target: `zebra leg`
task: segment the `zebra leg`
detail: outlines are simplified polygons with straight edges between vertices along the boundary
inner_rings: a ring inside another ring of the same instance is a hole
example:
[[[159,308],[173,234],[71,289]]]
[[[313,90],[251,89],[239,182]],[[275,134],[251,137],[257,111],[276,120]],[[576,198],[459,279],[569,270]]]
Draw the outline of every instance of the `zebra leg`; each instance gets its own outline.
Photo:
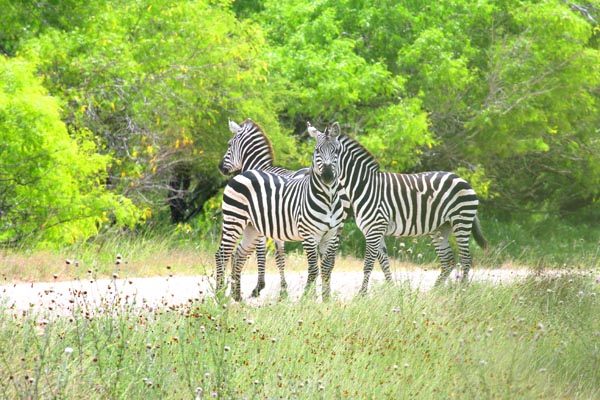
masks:
[[[322,289],[322,297],[323,301],[329,301],[331,297],[331,275],[335,262],[335,257],[337,249],[339,245],[339,236],[337,232],[329,238],[326,237],[322,242],[323,252],[321,263]]]
[[[258,279],[256,287],[253,290],[251,296],[254,297],[258,297],[261,291],[265,286],[265,274],[266,252],[266,237],[262,237],[258,242],[256,248],[256,256],[258,268]]]
[[[381,244],[378,255],[378,260],[385,277],[385,280],[390,283],[393,281],[392,275],[390,269],[389,257],[387,251],[387,247],[386,247],[384,238],[382,238]]]
[[[449,224],[444,224],[435,232],[431,235],[436,253],[441,263],[441,272],[436,281],[434,286],[438,286],[445,282],[448,277],[455,266],[454,255],[449,242],[451,231]]]
[[[306,253],[308,264],[308,274],[307,283],[304,292],[304,296],[308,295],[308,293],[314,290],[315,282],[319,271],[318,260],[317,244],[313,237],[309,237],[302,242],[304,249]]]
[[[215,291],[216,295],[224,293],[225,289],[225,278],[224,280],[225,267],[231,255],[233,248],[222,241],[215,255],[216,267],[216,286]]]
[[[472,222],[468,224],[464,218],[460,224],[454,224],[452,228],[455,236],[458,253],[458,258],[462,268],[462,274],[461,279],[463,283],[468,283],[468,276],[472,263],[472,259],[469,246],[472,226]]]
[[[287,283],[285,279],[285,250],[283,241],[275,241],[276,252],[275,257],[276,255],[276,263],[279,271],[280,277],[280,298],[287,298]]]
[[[363,272],[364,275],[362,285],[359,294],[364,295],[367,293],[370,277],[374,264],[376,258],[378,258],[379,254],[381,248],[384,235],[384,231],[370,231],[366,236],[366,250],[364,267]]]
[[[236,226],[230,226],[226,220],[223,224],[221,241],[218,249],[215,255],[216,267],[216,284],[215,293],[217,296],[225,294],[225,268],[231,256],[235,245],[241,234],[241,232],[236,229]]]
[[[241,301],[241,271],[250,254],[253,252],[261,236],[259,232],[254,227],[249,225],[244,231],[242,239],[236,250],[232,260],[232,271],[231,275],[232,287],[231,293],[234,300]]]

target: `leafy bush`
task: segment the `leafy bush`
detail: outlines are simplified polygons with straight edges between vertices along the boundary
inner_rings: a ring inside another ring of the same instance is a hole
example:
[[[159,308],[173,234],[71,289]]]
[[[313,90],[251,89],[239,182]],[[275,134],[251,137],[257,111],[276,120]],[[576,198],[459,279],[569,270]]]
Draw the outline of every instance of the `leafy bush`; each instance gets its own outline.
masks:
[[[22,60],[2,57],[0,61],[0,181],[2,185],[0,196],[0,242],[5,244],[23,241],[40,245],[63,245],[86,239],[98,233],[103,227],[111,225],[132,226],[140,215],[129,199],[106,189],[105,182],[111,158],[99,154],[90,133],[85,131],[73,138],[61,120],[59,102],[47,94],[40,79],[34,75],[34,65]]]

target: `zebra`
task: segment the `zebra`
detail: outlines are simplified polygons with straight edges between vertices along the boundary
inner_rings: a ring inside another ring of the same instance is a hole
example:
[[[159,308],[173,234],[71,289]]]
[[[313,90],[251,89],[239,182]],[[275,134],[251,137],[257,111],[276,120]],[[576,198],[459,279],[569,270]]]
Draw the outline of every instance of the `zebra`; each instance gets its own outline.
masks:
[[[442,264],[441,272],[436,281],[436,286],[443,284],[455,266],[454,254],[449,243],[450,235],[454,234],[458,252],[459,261],[462,266],[462,278],[465,283],[472,263],[469,247],[471,233],[480,247],[485,248],[487,244],[477,217],[478,199],[474,190],[466,181],[453,173],[440,171],[409,174],[380,172],[379,162],[358,142],[348,135],[342,135],[339,123],[335,122],[330,128],[338,136],[341,146],[339,158],[339,180],[342,193],[349,198],[357,225],[365,236],[366,246],[363,280],[360,293],[366,294],[374,262],[377,257],[387,281],[392,281],[387,251],[384,239],[384,235],[405,236],[431,235],[435,251]]]
[[[229,127],[234,136],[228,141],[228,148],[219,165],[220,172],[224,175],[229,175],[250,170],[262,170],[290,178],[303,177],[308,172],[308,168],[304,168],[297,171],[290,170],[279,167],[273,165],[274,159],[273,150],[270,142],[261,127],[248,117],[241,126],[230,120]],[[258,268],[258,279],[256,287],[252,291],[252,297],[258,297],[265,284],[266,238],[262,236],[256,246],[256,253]],[[287,284],[284,273],[285,264],[284,241],[274,240],[276,263],[280,276],[280,297],[285,297],[287,293]]]
[[[224,269],[239,238],[244,235],[232,259],[232,297],[237,301],[241,300],[240,285],[241,270],[248,256],[254,249],[258,240],[263,236],[282,241],[301,241],[308,260],[308,275],[305,294],[313,287],[319,271],[318,259],[321,254],[322,297],[327,300],[330,296],[330,279],[335,260],[335,253],[339,243],[338,230],[342,223],[343,207],[338,191],[338,169],[337,162],[340,145],[338,139],[339,131],[331,131],[327,128],[323,134],[309,124],[308,131],[316,140],[309,173],[301,178],[291,178],[261,170],[250,170],[237,175],[229,181],[224,191],[222,204],[223,220],[221,242],[215,255],[217,293],[222,293],[224,289]]]

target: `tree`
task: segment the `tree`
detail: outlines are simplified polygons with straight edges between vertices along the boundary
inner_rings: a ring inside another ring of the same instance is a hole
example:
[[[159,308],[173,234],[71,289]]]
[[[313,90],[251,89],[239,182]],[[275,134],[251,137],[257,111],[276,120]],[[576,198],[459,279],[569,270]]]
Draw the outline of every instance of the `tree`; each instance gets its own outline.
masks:
[[[103,0],[96,0],[92,2],[81,0],[53,0],[41,2],[25,0],[0,0],[0,24],[3,28],[0,32],[0,54],[14,56],[23,42],[29,39],[34,38],[52,29],[67,30],[72,30],[82,25],[94,12]]]
[[[421,147],[430,147],[433,141],[427,127],[427,116],[421,106],[421,101],[404,95],[404,80],[394,76],[382,61],[365,58],[361,53],[363,46],[356,32],[344,30],[342,14],[354,15],[352,9],[333,1],[316,2],[266,1],[260,18],[268,33],[268,39],[274,50],[270,55],[271,73],[275,81],[275,89],[279,91],[281,118],[285,124],[293,127],[296,133],[302,133],[308,120],[317,125],[338,120],[348,133],[359,136],[361,141],[377,154],[384,168],[405,169],[417,164]]]
[[[1,56],[0,61],[0,244],[32,243],[38,239],[42,245],[68,244],[95,235],[104,227],[112,225],[131,226],[140,217],[136,209],[128,199],[105,190],[104,181],[111,158],[97,154],[93,141],[81,134],[76,141],[71,137],[60,117],[60,109],[57,99],[49,96],[34,73],[35,66],[20,59],[11,59]]]
[[[436,169],[456,171],[472,182],[485,200],[484,208],[509,215],[516,210],[568,213],[596,206],[600,197],[599,84],[600,9],[596,1],[585,3],[528,0],[517,3],[505,0],[416,2],[349,0],[298,1],[270,0],[248,2],[143,0],[135,2],[68,0],[64,2],[10,2],[0,19],[5,29],[0,34],[1,51],[33,61],[49,94],[64,104],[61,115],[71,135],[80,141],[93,140],[98,153],[112,158],[104,184],[108,189],[131,199],[151,216],[185,222],[202,211],[204,202],[213,205],[224,180],[215,168],[230,136],[226,119],[242,120],[249,117],[260,123],[272,140],[279,163],[291,169],[308,165],[310,151],[301,143],[307,120],[319,127],[336,120],[376,155],[384,169],[409,172]]]
[[[490,189],[500,195],[493,206],[510,210],[542,210],[550,212],[569,213],[594,204],[600,199],[600,164],[596,155],[600,153],[599,126],[600,51],[593,43],[594,27],[589,20],[565,3],[541,2],[524,5],[511,11],[511,34],[498,35],[492,40],[488,51],[490,56],[479,85],[482,94],[481,101],[465,126],[465,136],[472,140],[464,153],[480,161],[493,183]]]
[[[175,222],[187,220],[201,210],[205,199],[216,194],[223,181],[216,166],[225,149],[230,134],[227,125],[227,118],[242,120],[249,116],[262,123],[284,156],[294,160],[295,148],[278,126],[272,95],[267,86],[267,65],[263,58],[265,44],[259,27],[247,21],[243,23],[237,21],[227,2],[146,0],[132,4],[114,1],[99,2],[92,18],[74,30],[52,29],[22,45],[21,53],[38,62],[40,72],[45,76],[51,93],[64,99],[68,106],[66,120],[73,131],[86,130],[94,132],[101,151],[114,157],[115,161],[111,166],[108,183],[112,189],[132,199],[149,213],[160,214],[168,211]]]
[[[384,166],[396,170],[444,169],[457,171],[475,183],[479,192],[490,197],[487,205],[496,210],[565,212],[596,204],[600,198],[598,146],[599,106],[598,102],[599,86],[598,17],[600,8],[596,5],[548,1],[534,2],[483,1],[399,2],[383,1],[375,3],[359,0],[327,1],[317,2],[266,1],[263,16],[270,38],[280,51],[281,60],[274,63],[276,72],[290,79],[292,105],[283,109],[295,116],[300,109],[346,119],[356,132],[366,133],[360,139],[382,159]],[[396,112],[385,113],[386,107]]]

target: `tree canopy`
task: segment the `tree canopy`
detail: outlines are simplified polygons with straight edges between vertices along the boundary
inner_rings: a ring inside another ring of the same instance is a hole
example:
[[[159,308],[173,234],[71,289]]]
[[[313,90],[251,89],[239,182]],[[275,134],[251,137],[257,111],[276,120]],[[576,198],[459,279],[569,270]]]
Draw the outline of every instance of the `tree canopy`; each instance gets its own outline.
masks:
[[[130,225],[136,222],[139,214],[131,201],[124,196],[107,189],[105,183],[106,169],[111,161],[110,157],[99,154],[89,132],[79,135],[78,139],[71,138],[61,117],[57,99],[48,95],[39,78],[34,75],[34,65],[22,60],[1,57],[0,65],[0,243],[7,243],[34,238],[42,243],[69,243],[86,238],[97,233],[106,224]]]
[[[0,52],[4,53],[0,74],[0,242],[11,243],[42,237],[51,244],[93,236],[105,224],[130,225],[136,220],[186,222],[202,214],[225,181],[216,167],[230,136],[226,120],[242,121],[249,117],[259,123],[273,142],[277,164],[293,169],[307,165],[310,157],[304,134],[307,120],[317,126],[337,121],[375,154],[385,170],[411,172],[435,169],[456,171],[472,182],[484,201],[484,209],[499,216],[535,212],[597,216],[600,193],[600,49],[599,2],[453,0],[440,2],[340,0],[303,1],[269,0],[246,2],[223,0],[141,0],[126,3],[112,0],[31,2],[2,0]]]

